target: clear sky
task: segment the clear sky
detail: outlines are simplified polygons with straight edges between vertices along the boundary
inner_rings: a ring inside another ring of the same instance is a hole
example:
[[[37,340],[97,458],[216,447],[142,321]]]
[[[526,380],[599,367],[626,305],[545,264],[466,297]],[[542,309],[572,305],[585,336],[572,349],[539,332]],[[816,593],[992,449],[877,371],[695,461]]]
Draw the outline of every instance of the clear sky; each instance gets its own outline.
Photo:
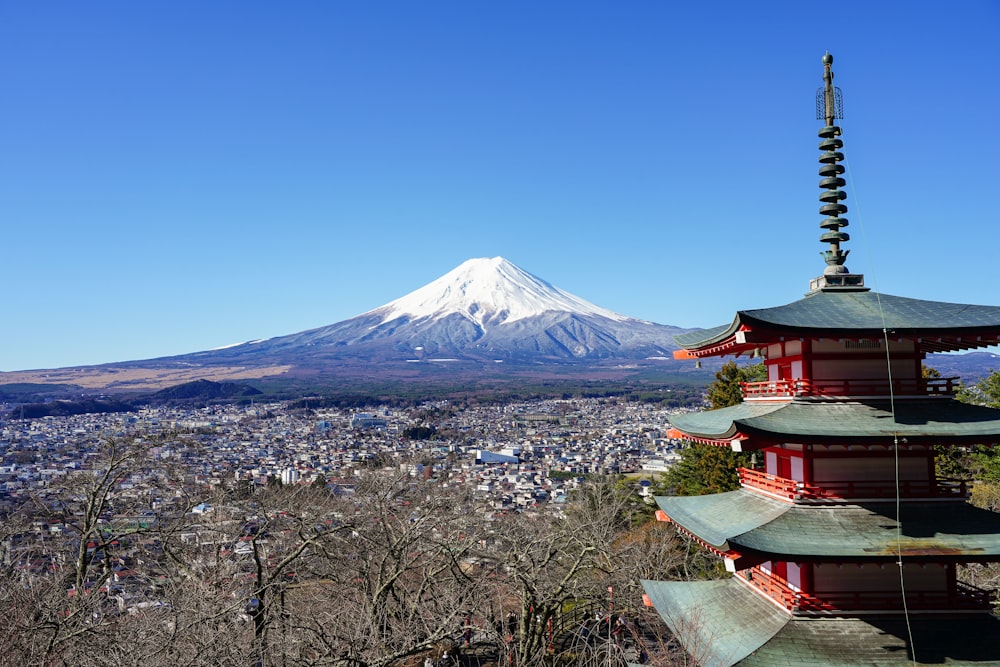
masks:
[[[844,2],[706,2],[549,0],[356,2],[217,0],[0,2],[0,286],[0,370],[36,369],[151,358],[291,333],[340,321],[388,302],[438,277],[469,258],[500,255],[568,292],[623,314],[678,326],[713,326],[730,321],[736,310],[785,304],[800,297],[821,271],[815,102],[827,49],[844,96],[851,268],[884,293],[938,300],[999,305],[997,207],[1000,202],[999,2],[995,0]]]

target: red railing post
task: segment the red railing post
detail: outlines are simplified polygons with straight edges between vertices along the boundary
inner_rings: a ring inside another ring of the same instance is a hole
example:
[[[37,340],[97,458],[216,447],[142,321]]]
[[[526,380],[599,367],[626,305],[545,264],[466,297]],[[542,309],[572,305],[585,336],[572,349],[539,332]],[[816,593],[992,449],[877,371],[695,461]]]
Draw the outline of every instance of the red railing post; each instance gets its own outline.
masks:
[[[953,395],[955,388],[955,378],[911,379],[890,381],[882,379],[858,379],[812,380],[804,378],[741,383],[741,388],[744,398],[784,398],[804,395],[826,396],[887,395],[891,392],[903,395]]]

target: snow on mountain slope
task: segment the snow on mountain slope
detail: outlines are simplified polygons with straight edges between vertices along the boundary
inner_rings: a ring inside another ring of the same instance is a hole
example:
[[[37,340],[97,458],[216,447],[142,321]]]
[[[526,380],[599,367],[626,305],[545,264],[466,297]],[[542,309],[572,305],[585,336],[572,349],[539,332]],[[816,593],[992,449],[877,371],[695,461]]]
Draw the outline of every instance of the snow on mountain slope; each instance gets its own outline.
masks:
[[[436,280],[402,297],[363,315],[380,315],[382,324],[406,316],[412,321],[426,318],[439,319],[456,313],[468,319],[485,330],[491,326],[513,322],[552,311],[557,311],[579,315],[593,315],[619,322],[629,321],[633,319],[600,307],[556,287],[521,269],[502,257],[470,259]]]
[[[303,367],[335,359],[371,362],[451,358],[456,359],[537,363],[592,360],[664,358],[675,348],[673,336],[686,330],[631,318],[600,307],[556,287],[500,257],[469,260],[438,279],[388,304],[341,322],[293,334],[185,356],[199,363],[259,363],[263,360]]]

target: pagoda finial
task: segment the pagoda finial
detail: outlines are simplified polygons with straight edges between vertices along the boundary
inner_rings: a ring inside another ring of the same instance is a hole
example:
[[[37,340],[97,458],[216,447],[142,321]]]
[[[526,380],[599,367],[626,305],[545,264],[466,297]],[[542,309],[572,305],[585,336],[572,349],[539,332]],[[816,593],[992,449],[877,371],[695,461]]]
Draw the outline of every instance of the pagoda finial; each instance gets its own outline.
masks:
[[[820,195],[820,214],[826,216],[820,223],[820,227],[827,231],[821,234],[820,241],[829,244],[829,248],[821,253],[827,265],[823,275],[811,282],[811,290],[831,288],[840,289],[847,288],[854,289],[863,288],[863,275],[851,274],[844,264],[849,251],[841,249],[840,244],[849,240],[850,236],[840,229],[849,225],[847,218],[841,217],[848,209],[842,201],[848,196],[841,188],[847,183],[841,176],[846,168],[840,163],[845,159],[842,152],[843,142],[839,137],[843,131],[835,123],[836,119],[843,118],[842,96],[840,89],[833,85],[834,76],[832,70],[833,56],[828,52],[821,58],[824,66],[823,80],[825,85],[817,91],[817,120],[825,120],[825,125],[818,133],[821,140],[819,147],[821,152],[819,174],[822,178],[818,184],[823,191]]]
[[[834,76],[832,70],[833,56],[828,52],[821,58],[824,65],[824,81],[823,96],[822,100],[823,104],[823,118],[825,118],[827,126],[833,126],[835,119],[843,117],[842,112],[842,98],[839,90],[833,86],[833,80]]]

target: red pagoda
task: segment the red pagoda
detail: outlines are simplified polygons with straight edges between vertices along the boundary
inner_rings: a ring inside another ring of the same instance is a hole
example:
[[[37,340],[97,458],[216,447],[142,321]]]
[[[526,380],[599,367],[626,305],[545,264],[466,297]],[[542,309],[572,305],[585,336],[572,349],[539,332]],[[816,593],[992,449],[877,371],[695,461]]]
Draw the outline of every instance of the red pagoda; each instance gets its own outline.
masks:
[[[826,267],[803,298],[783,306],[738,312],[731,324],[678,336],[678,357],[691,358],[746,354],[763,360],[768,380],[743,385],[744,400],[736,406],[675,417],[671,424],[689,440],[756,454],[763,467],[740,470],[740,490],[696,497],[658,497],[659,515],[725,561],[729,579],[691,582],[643,581],[649,600],[696,662],[706,666],[751,665],[1000,665],[1000,622],[992,613],[992,593],[961,583],[957,570],[970,564],[1000,561],[1000,514],[970,506],[965,483],[936,476],[934,447],[1000,443],[1000,411],[955,401],[953,379],[926,379],[921,371],[926,354],[986,347],[1000,343],[1000,307],[933,302],[876,293],[865,286],[863,276],[846,269],[846,199],[841,133],[840,91],[833,86],[832,56],[824,55],[824,85],[817,97],[818,117],[826,121],[819,133],[821,239]]]

